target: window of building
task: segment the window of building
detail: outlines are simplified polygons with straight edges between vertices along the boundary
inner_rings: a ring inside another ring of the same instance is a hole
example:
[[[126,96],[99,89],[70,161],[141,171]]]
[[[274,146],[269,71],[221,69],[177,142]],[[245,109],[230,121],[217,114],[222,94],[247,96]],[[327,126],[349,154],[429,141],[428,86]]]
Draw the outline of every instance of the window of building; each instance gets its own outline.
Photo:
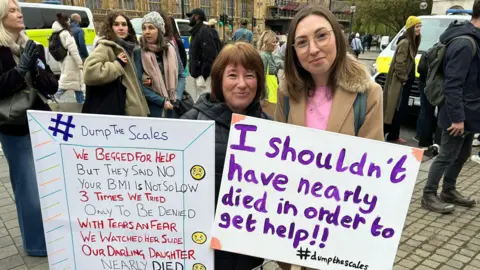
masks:
[[[100,9],[102,8],[101,1],[99,0],[87,0],[85,4],[87,5],[85,6],[93,10],[94,9]]]
[[[130,10],[135,10],[135,7],[134,0],[118,0],[118,7],[119,9]]]
[[[235,1],[233,0],[227,0],[229,1],[224,3],[228,3],[227,8],[227,15],[230,17],[234,17],[235,13],[234,15],[235,7]]]
[[[157,12],[162,10],[161,8],[161,4],[160,0],[150,0],[149,3],[149,10],[152,11],[157,11]]]
[[[242,0],[241,5],[241,17],[243,18],[247,18],[248,16],[248,11],[247,0]]]
[[[200,3],[200,8],[204,10],[206,17],[207,15],[207,19],[210,15],[210,0],[201,0]]]
[[[181,15],[182,13],[181,4],[181,0],[176,0],[176,14],[180,14]],[[183,16],[179,16],[181,17]]]
[[[190,4],[190,0],[184,0],[184,7],[185,13],[187,13],[191,11]]]

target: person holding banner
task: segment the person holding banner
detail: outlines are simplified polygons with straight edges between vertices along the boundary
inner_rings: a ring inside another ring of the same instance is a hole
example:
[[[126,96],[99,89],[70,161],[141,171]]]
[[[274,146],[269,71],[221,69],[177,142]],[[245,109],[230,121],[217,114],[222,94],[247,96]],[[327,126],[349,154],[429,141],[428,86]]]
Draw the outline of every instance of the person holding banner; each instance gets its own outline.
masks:
[[[289,27],[285,58],[285,71],[284,76],[281,80],[275,116],[276,121],[371,139],[383,141],[383,116],[382,93],[381,87],[370,79],[369,73],[365,66],[348,53],[346,43],[340,25],[333,14],[325,7],[317,5],[303,8],[293,19]]]
[[[44,47],[27,38],[24,32],[25,27],[22,14],[17,0],[0,0],[0,93],[1,99],[0,106],[0,140],[9,168],[10,179],[15,197],[19,225],[24,249],[28,256],[47,256],[43,223],[37,182],[27,117],[27,110],[50,110],[49,106],[40,98],[39,93],[44,97],[55,94],[58,89],[58,83],[53,73],[47,64],[44,52]]]
[[[238,42],[224,47],[214,62],[212,68],[211,93],[202,94],[192,110],[183,115],[180,119],[203,120],[215,120],[215,202],[217,202],[219,194],[226,154],[231,122],[233,113],[266,119],[270,118],[263,112],[260,102],[264,96],[265,88],[265,75],[262,60],[258,52],[249,44],[245,42]],[[250,270],[263,264],[264,259],[215,250],[215,269]]]
[[[143,34],[140,39],[141,48],[137,48],[134,52],[134,56],[137,75],[140,84],[147,101],[150,111],[150,117],[179,118],[174,108],[179,106],[179,98],[181,98],[185,89],[185,77],[180,57],[174,45],[170,43],[165,35],[166,31],[166,25],[162,16],[158,12],[154,11],[146,15],[142,20],[142,28]]]

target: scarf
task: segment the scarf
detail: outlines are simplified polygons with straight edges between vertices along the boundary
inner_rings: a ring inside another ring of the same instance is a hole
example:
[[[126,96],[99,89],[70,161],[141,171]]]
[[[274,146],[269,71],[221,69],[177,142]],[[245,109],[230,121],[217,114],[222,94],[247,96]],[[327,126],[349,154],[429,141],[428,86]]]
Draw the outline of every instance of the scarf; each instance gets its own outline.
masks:
[[[21,34],[20,32],[18,39],[14,42],[12,42],[12,44],[10,47],[11,52],[12,52],[15,63],[18,64],[19,62],[20,57],[21,53],[25,46],[28,40],[28,37],[22,32]]]
[[[124,40],[122,39],[117,38],[116,42],[127,52],[130,58],[133,56],[133,52],[137,44],[133,42]]]
[[[141,51],[141,55],[144,72],[149,76],[152,82],[151,87],[156,93],[168,100],[172,100],[174,101],[178,99],[176,92],[178,80],[178,62],[175,48],[169,43],[167,53],[162,52],[165,74],[162,74],[155,53],[159,51],[159,48],[154,44],[147,44],[148,50],[142,49]]]

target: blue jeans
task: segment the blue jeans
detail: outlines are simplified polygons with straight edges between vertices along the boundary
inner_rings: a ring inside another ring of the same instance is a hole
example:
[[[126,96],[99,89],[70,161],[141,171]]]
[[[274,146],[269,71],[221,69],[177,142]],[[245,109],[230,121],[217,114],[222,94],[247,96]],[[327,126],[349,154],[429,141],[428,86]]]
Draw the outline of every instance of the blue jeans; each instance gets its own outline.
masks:
[[[84,103],[85,99],[83,91],[79,90],[77,91],[75,91],[74,90],[77,103],[82,104]],[[59,89],[55,95],[55,96],[58,100],[67,90],[61,89]]]
[[[18,218],[24,248],[27,254],[31,256],[47,256],[42,216],[37,182],[31,143],[29,135],[21,136],[13,136],[0,133],[0,141],[9,166],[10,174],[10,178],[15,198]]]
[[[435,106],[431,105],[426,96],[424,90],[426,86],[424,82],[419,81],[418,88],[420,93],[420,97],[421,107],[417,122],[416,135],[419,139],[418,147],[427,147],[435,143],[441,145],[441,129],[437,129],[437,119],[435,116]],[[435,138],[433,137],[433,133],[435,133]]]

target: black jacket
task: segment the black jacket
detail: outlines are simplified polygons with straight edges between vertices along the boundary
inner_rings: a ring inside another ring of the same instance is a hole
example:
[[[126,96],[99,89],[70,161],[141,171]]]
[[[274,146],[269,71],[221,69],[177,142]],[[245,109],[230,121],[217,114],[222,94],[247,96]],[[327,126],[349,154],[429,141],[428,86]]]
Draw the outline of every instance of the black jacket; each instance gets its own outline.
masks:
[[[183,39],[179,38],[180,39],[176,39],[177,47],[178,53],[179,51],[180,58],[182,62],[183,66],[183,69],[185,69],[187,64],[187,57],[185,47],[183,41]]]
[[[449,44],[446,50],[444,58],[444,69],[445,103],[440,110],[439,119],[439,123],[442,128],[446,129],[450,127],[452,123],[464,122],[466,131],[480,133],[480,50],[479,46],[480,40],[480,29],[475,27],[471,22],[453,22],[441,36],[440,41],[444,44],[459,36],[467,35],[473,38],[477,44],[476,55],[472,57],[474,48],[470,40],[464,39],[458,39]]]
[[[229,134],[232,115],[231,110],[227,107],[225,103],[216,103],[211,101],[209,92],[200,96],[193,109],[181,116],[181,119],[200,120],[215,120],[215,199],[215,204],[217,200],[223,172],[224,164],[227,148]],[[260,103],[256,103],[251,105],[247,112],[248,117],[249,116],[266,119],[271,119],[268,115],[263,112]]]
[[[27,86],[24,79],[16,69],[15,70],[16,64],[13,55],[10,49],[11,48],[0,46],[0,99],[8,97],[18,91],[25,89]],[[41,69],[32,70],[32,74],[34,79],[33,83],[33,87],[41,93],[53,95],[58,91],[58,82],[50,68],[46,63],[44,47],[41,45],[37,45],[37,49],[39,53],[39,59],[45,64],[45,70]],[[0,125],[0,132],[9,135],[20,136],[27,135],[29,132],[27,119],[25,119],[25,124],[21,125]],[[38,110],[50,110],[49,106],[43,102],[40,98],[38,98],[31,109]]]
[[[203,24],[203,22],[200,22],[194,27],[190,31],[191,35],[192,33],[189,51],[189,70],[190,74],[193,78],[197,78],[203,76],[205,80],[210,76],[212,65],[218,53],[216,47],[213,30],[208,26]]]
[[[193,109],[181,116],[181,119],[200,120],[215,120],[215,206],[218,201],[219,192],[221,183],[228,142],[232,113],[225,103],[216,103],[211,101],[209,92],[200,96]],[[215,251],[215,265],[217,269],[225,269],[248,270],[256,268],[264,262],[263,258],[258,258],[245,255],[232,253],[223,251]],[[263,112],[260,103],[258,102],[251,105],[247,110],[247,115],[265,119],[272,119]]]
[[[423,53],[421,57],[418,65],[417,70],[419,74],[419,81],[423,83],[426,83],[428,71],[428,62],[426,56],[428,54],[424,53]]]
[[[74,37],[80,56],[84,62],[86,58],[87,58],[89,54],[85,42],[85,34],[83,29],[79,26],[77,22],[73,21],[71,23],[71,32],[73,37]]]

